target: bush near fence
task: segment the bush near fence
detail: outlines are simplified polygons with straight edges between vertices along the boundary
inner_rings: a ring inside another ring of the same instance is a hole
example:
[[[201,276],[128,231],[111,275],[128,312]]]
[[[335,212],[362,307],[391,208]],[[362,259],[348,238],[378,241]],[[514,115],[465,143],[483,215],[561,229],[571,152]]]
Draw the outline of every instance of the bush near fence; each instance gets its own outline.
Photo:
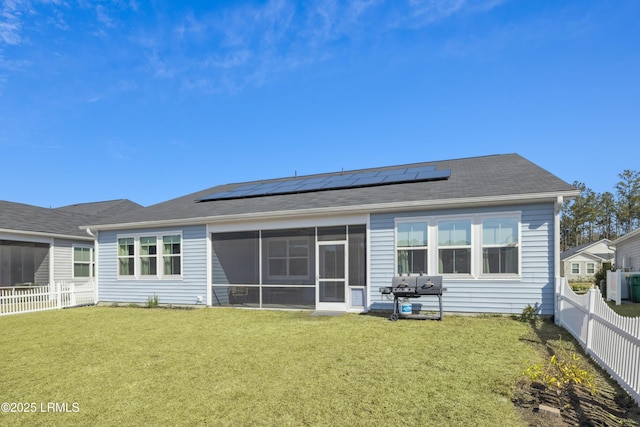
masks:
[[[556,324],[568,330],[578,341],[589,355],[611,375],[633,398],[640,406],[640,318],[632,318],[620,316],[608,306],[597,288],[591,288],[586,294],[578,295],[570,288],[565,278],[557,278],[556,305],[555,318]]]

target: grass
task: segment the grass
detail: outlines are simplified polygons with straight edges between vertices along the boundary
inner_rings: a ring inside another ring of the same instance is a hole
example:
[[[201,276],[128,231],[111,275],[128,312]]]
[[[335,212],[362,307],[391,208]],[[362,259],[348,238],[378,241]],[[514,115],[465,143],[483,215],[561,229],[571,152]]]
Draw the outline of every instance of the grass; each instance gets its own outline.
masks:
[[[37,413],[0,413],[0,425],[350,425],[466,425],[511,426],[526,425],[518,415],[511,401],[515,384],[529,362],[539,357],[521,338],[529,332],[529,324],[502,317],[446,317],[444,321],[390,321],[382,317],[349,314],[337,317],[314,317],[305,312],[253,311],[226,309],[177,310],[130,308],[89,307],[2,317],[0,391],[3,402],[36,403]],[[70,412],[39,411],[50,402],[67,404]]]
[[[640,317],[640,303],[632,303],[616,305],[614,301],[607,301],[607,303],[611,309],[615,311],[618,315],[629,317]]]

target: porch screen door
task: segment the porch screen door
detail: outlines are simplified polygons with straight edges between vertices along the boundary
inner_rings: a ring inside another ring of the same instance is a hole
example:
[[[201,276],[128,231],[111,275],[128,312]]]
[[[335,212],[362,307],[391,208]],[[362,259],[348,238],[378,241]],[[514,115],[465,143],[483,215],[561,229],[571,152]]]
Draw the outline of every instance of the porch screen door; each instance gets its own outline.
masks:
[[[347,255],[345,242],[318,242],[317,259],[316,265],[317,271],[316,298],[317,302],[316,306],[317,310],[325,310],[346,311],[347,307],[346,302],[346,275]]]

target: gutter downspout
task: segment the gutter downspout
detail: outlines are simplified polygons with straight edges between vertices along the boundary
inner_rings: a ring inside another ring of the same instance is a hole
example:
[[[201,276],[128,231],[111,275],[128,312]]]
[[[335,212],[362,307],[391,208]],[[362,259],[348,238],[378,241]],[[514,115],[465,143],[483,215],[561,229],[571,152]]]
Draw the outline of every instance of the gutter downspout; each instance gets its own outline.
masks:
[[[555,323],[558,325],[559,318],[558,313],[560,301],[560,291],[561,279],[559,274],[560,270],[560,213],[562,209],[563,201],[563,196],[558,196],[555,202],[554,211],[554,258],[553,262],[554,270],[554,315]]]
[[[98,297],[99,295],[99,284],[98,280],[99,274],[98,250],[98,242],[99,230],[95,234],[88,226],[85,230],[88,235],[94,239],[94,267],[93,278],[95,286],[94,295],[94,301],[97,305],[99,301]]]

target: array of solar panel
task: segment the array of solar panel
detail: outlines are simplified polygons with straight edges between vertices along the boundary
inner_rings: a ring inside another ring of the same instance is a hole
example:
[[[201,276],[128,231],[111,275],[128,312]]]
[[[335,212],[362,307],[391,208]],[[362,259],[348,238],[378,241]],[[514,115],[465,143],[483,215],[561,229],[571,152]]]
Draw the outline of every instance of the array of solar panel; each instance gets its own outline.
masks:
[[[387,169],[379,171],[346,173],[332,175],[321,177],[303,178],[293,178],[285,180],[243,185],[232,189],[211,194],[198,200],[200,202],[228,199],[232,199],[267,196],[341,189],[377,186],[402,183],[430,181],[448,179],[451,175],[451,169],[437,170],[432,166]]]

